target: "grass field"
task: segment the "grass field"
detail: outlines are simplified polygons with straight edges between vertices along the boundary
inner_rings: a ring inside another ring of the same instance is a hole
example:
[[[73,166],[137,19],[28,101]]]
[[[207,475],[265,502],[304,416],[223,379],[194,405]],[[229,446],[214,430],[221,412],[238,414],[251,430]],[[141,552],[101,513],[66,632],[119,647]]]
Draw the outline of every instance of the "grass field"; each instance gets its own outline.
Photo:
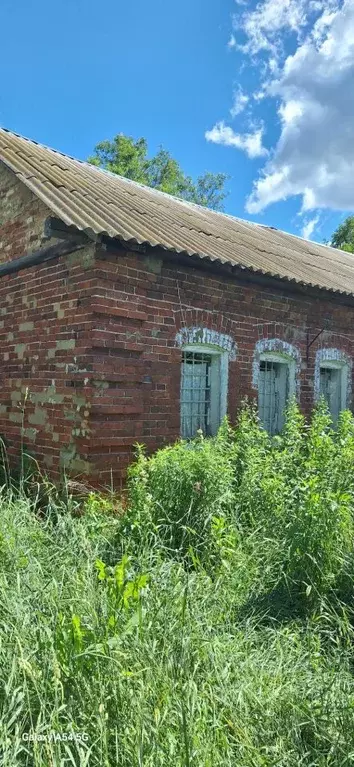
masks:
[[[293,405],[283,437],[270,441],[246,410],[235,433],[224,425],[216,440],[199,439],[189,449],[181,443],[148,459],[142,453],[131,472],[128,510],[123,517],[113,510],[110,500],[91,495],[81,507],[73,498],[60,499],[54,489],[39,506],[26,490],[3,489],[0,504],[0,763],[3,767],[76,765],[138,767],[257,767],[342,766],[354,763],[353,598],[354,419],[344,413],[337,433],[330,428],[328,415],[320,408],[308,429]]]

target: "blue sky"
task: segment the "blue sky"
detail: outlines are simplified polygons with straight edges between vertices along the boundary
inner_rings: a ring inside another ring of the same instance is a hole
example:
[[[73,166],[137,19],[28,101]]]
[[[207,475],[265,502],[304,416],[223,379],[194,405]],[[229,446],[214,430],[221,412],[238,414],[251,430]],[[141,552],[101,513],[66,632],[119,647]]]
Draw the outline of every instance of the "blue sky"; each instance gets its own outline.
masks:
[[[318,0],[316,13],[310,12],[311,0],[267,0],[239,5],[232,0],[179,0],[178,4],[159,0],[124,2],[109,0],[63,0],[56,4],[35,0],[1,0],[0,27],[5,30],[0,51],[1,84],[0,97],[0,124],[79,158],[86,159],[97,142],[121,132],[147,138],[152,153],[161,144],[177,158],[185,171],[194,176],[208,170],[230,173],[229,196],[225,204],[226,212],[301,234],[308,222],[314,222],[312,237],[320,241],[330,235],[345,211],[354,209],[354,196],[350,189],[354,166],[354,157],[337,157],[341,136],[332,137],[346,104],[333,93],[333,82],[322,84],[320,98],[310,77],[313,70],[323,81],[323,45],[328,59],[329,37],[341,34],[339,21],[354,30],[354,0]],[[334,179],[332,164],[337,159],[337,165],[353,163],[347,179]],[[353,72],[353,50],[348,39],[345,86]],[[306,84],[299,63],[307,54],[312,65]],[[320,137],[318,125],[307,118],[320,109],[325,126]],[[337,74],[344,67],[333,56],[324,63]],[[349,117],[343,142],[354,137]],[[290,74],[285,72],[288,55],[295,59]],[[333,147],[333,158],[328,159],[327,137]],[[326,117],[335,107],[332,129]],[[353,92],[347,89],[347,101],[353,102]]]

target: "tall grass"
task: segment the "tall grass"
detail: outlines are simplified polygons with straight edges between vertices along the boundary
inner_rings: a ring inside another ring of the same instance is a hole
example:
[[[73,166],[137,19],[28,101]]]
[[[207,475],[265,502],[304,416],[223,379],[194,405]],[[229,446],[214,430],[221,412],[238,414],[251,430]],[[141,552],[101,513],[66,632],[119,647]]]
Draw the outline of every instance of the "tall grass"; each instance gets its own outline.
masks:
[[[283,435],[272,440],[259,428],[255,412],[245,408],[235,431],[224,424],[217,438],[172,446],[147,459],[141,451],[130,473],[129,508],[124,518],[110,513],[109,501],[91,496],[79,517],[72,514],[72,501],[52,495],[47,513],[22,491],[16,495],[5,487],[0,501],[0,764],[5,767],[78,765],[136,767],[274,767],[352,765],[354,756],[353,612],[352,608],[353,556],[354,422],[349,412],[342,415],[338,430],[334,430],[322,405],[307,427],[295,405],[291,405]]]

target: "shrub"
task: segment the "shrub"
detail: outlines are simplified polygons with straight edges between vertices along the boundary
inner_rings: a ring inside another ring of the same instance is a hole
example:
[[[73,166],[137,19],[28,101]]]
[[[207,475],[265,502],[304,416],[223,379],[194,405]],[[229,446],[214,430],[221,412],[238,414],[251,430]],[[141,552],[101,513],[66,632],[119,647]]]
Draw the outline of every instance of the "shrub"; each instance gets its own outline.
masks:
[[[312,601],[318,599],[333,588],[342,569],[345,560],[352,548],[353,535],[352,496],[350,489],[352,478],[346,472],[348,465],[349,442],[344,437],[344,432],[351,433],[353,426],[353,417],[348,413],[342,417],[342,424],[338,433],[333,429],[331,419],[326,407],[322,401],[314,412],[310,426],[304,440],[304,448],[299,466],[291,500],[288,510],[288,518],[285,533],[287,552],[287,560],[285,564],[285,572],[291,586],[310,597]]]
[[[39,767],[63,764],[102,766],[231,765],[295,767],[309,765],[348,767],[354,754],[353,712],[354,608],[339,599],[334,587],[353,593],[354,572],[352,542],[354,423],[351,413],[343,413],[336,431],[321,403],[308,429],[294,402],[290,404],[283,434],[272,439],[260,428],[255,410],[246,406],[234,431],[225,422],[216,438],[176,444],[148,458],[141,449],[129,477],[129,509],[124,518],[118,515],[114,499],[88,495],[80,517],[70,496],[63,502],[48,485],[48,513],[35,514],[23,487],[14,497],[5,487],[0,493],[0,707],[1,766],[6,767]],[[284,583],[291,593],[286,612],[274,611],[270,597],[284,598]],[[305,616],[296,607],[294,596],[304,605],[316,608]]]
[[[353,715],[353,629],[347,614],[339,611],[295,621],[292,613],[287,624],[262,625],[257,615],[242,619],[237,609],[247,598],[247,574],[251,590],[255,560],[264,556],[265,540],[251,533],[245,540],[241,555],[233,559],[231,570],[211,579],[203,567],[188,571],[183,563],[156,557],[154,548],[140,552],[136,562],[121,554],[108,566],[104,553],[120,520],[92,505],[89,514],[77,518],[58,510],[57,521],[35,517],[26,498],[11,503],[4,494],[0,498],[0,691],[1,766],[6,767],[37,767],[67,765],[110,767],[187,765],[213,767],[236,765],[247,767],[297,766],[350,767],[354,750]],[[130,547],[129,537],[121,537],[122,550]]]
[[[168,555],[188,557],[192,560],[217,561],[238,556],[240,530],[243,545],[251,535],[264,542],[262,557],[257,556],[259,579],[258,587],[268,592],[284,583],[289,592],[305,598],[304,605],[311,606],[334,588],[345,564],[349,562],[353,546],[354,460],[354,418],[349,412],[342,413],[337,430],[333,429],[330,416],[323,402],[318,405],[308,427],[294,400],[289,403],[282,435],[272,438],[261,428],[255,408],[246,403],[241,411],[236,429],[232,430],[225,421],[216,439],[203,439],[202,434],[191,443],[181,442],[161,450],[148,459],[140,448],[137,461],[130,471],[130,510],[124,522],[126,532],[129,524],[131,539],[145,541],[147,535],[165,549]]]
[[[148,459],[140,448],[136,462],[131,468],[129,474],[129,487],[130,511],[125,521],[134,537],[138,537],[148,530],[170,554],[198,559],[206,554],[211,543],[211,533],[214,517],[221,518],[230,513],[234,503],[234,465],[235,445],[226,422],[215,439],[204,439],[201,433],[193,442],[178,441],[175,445],[160,450]]]

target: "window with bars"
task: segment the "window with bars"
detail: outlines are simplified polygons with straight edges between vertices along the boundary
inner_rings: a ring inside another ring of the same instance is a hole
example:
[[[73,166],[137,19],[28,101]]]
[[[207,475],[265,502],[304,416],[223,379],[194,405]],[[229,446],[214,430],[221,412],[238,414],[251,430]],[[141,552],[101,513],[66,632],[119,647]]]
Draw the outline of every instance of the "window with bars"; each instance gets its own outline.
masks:
[[[205,436],[212,436],[217,432],[222,418],[226,412],[227,380],[227,354],[206,348],[194,346],[184,348],[182,353],[181,388],[181,432],[182,438],[187,439],[193,438],[198,430],[202,430]]]
[[[294,393],[295,385],[295,372],[294,365],[286,359],[272,355],[263,354],[260,360],[258,387],[259,413],[260,420],[264,428],[272,435],[280,433],[284,424],[286,405],[290,395]]]
[[[338,363],[325,362],[327,363],[320,366],[320,370],[319,393],[326,401],[334,423],[336,423],[341,410],[345,409],[345,395],[347,383],[347,367]]]

